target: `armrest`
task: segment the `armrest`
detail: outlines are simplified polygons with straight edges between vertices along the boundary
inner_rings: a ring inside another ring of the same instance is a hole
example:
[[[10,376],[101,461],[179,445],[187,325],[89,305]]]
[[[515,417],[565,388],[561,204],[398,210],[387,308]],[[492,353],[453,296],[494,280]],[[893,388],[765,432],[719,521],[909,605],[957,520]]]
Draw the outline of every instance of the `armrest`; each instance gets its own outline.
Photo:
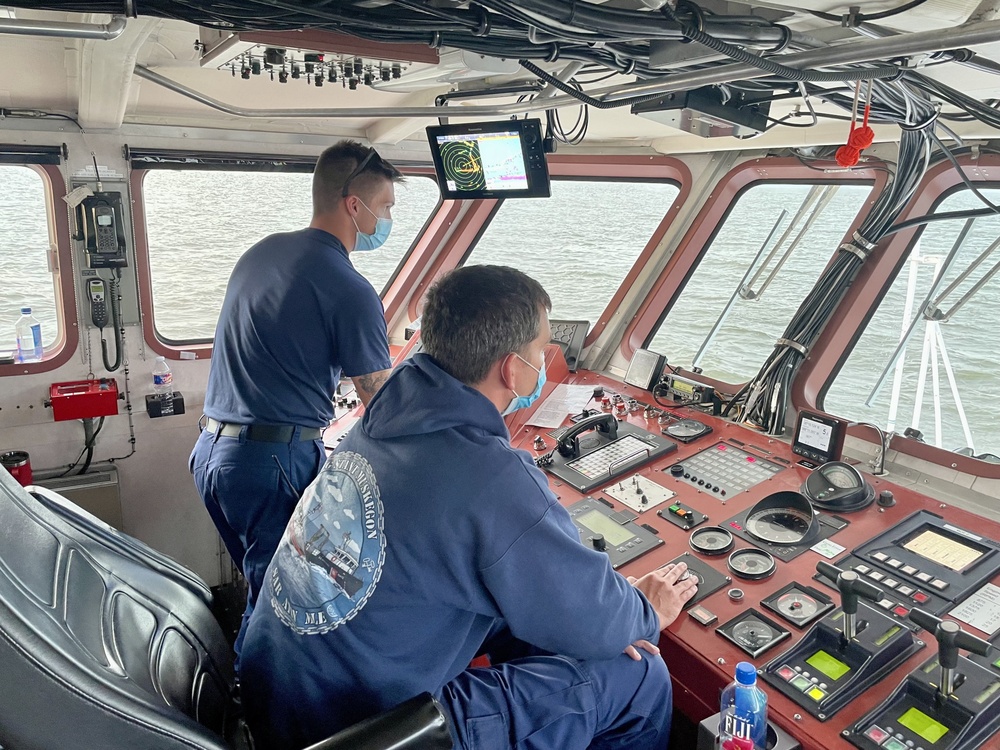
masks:
[[[387,711],[358,723],[325,740],[311,746],[305,750],[452,750],[453,744],[447,718],[440,704],[428,693],[423,693]]]

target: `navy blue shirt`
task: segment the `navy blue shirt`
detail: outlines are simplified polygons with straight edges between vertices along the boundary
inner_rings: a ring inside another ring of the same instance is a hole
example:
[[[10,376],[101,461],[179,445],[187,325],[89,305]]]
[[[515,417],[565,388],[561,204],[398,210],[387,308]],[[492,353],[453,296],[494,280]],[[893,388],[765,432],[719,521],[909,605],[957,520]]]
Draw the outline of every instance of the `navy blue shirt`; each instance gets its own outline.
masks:
[[[336,237],[320,229],[308,228],[300,231],[270,235],[249,249],[236,264],[229,281],[216,332],[204,412],[218,421],[246,424],[295,424],[308,427],[325,427],[334,416],[332,399],[341,374],[351,377],[391,368],[382,302],[372,286],[351,264],[347,251]]]
[[[582,545],[577,529],[527,452],[514,449],[499,411],[486,397],[449,376],[427,354],[418,354],[398,367],[372,401],[361,423],[344,439],[298,504],[267,572],[241,653],[242,703],[260,749],[304,747],[424,691],[435,693],[466,668],[494,629],[505,625],[515,637],[550,652],[585,660],[615,659],[632,641],[658,638],[658,616],[644,596],[611,568],[607,555]]]

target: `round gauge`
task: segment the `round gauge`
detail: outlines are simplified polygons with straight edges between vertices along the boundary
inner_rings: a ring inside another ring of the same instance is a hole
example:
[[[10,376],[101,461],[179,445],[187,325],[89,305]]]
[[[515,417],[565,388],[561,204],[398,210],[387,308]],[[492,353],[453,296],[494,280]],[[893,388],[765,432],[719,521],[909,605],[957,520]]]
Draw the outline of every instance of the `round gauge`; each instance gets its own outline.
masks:
[[[846,466],[837,464],[833,464],[821,468],[822,475],[833,487],[841,489],[855,489],[861,487],[861,481],[860,477],[856,472],[852,471]]]
[[[724,528],[715,526],[711,527],[705,527],[692,532],[689,541],[690,546],[697,552],[710,556],[723,554],[731,550],[734,545],[733,535]]]
[[[791,621],[803,621],[811,619],[819,612],[820,604],[816,599],[801,591],[791,591],[777,598],[774,604],[777,611]]]
[[[753,512],[748,516],[745,525],[747,533],[759,540],[781,545],[792,545],[800,543],[810,531],[813,520],[812,515],[801,510],[790,508],[773,508]]]
[[[737,577],[748,580],[759,580],[769,577],[775,570],[774,558],[765,551],[747,548],[735,551],[730,556],[727,564],[730,571]]]
[[[766,646],[774,639],[777,634],[772,628],[755,618],[750,618],[733,626],[732,635],[734,640],[749,651],[754,652]]]

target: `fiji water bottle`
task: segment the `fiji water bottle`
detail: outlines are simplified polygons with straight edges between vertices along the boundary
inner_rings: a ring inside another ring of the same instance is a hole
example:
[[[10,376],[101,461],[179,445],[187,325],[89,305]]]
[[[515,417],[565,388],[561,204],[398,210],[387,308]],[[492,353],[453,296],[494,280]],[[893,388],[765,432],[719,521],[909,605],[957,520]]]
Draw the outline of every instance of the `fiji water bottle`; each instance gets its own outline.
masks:
[[[736,668],[736,680],[725,688],[721,695],[720,734],[720,750],[766,750],[767,738],[767,695],[756,685],[757,673],[753,665],[747,662],[739,662]]]
[[[173,391],[171,369],[163,356],[158,356],[152,369],[153,381],[153,388],[154,392],[160,400],[171,400]]]
[[[30,362],[42,360],[44,354],[42,342],[40,323],[33,315],[30,307],[21,307],[21,316],[16,323],[15,327],[17,348],[17,361],[22,362]]]

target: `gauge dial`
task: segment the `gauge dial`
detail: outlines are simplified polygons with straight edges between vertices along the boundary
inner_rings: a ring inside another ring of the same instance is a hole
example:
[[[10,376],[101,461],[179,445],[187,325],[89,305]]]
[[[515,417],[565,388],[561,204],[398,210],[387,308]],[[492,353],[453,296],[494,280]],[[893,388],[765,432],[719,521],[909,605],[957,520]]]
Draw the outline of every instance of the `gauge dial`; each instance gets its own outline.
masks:
[[[734,640],[749,651],[754,652],[768,645],[778,634],[766,624],[754,618],[749,618],[744,621],[736,624],[733,628],[732,633]]]
[[[689,544],[695,551],[705,555],[720,555],[729,551],[734,545],[733,535],[726,529],[719,527],[706,527],[693,532],[690,537]]]
[[[773,557],[764,551],[753,549],[742,549],[733,552],[728,561],[728,566],[731,572],[738,577],[748,580],[758,580],[769,577],[775,570],[775,563]]]
[[[854,489],[861,486],[860,478],[846,466],[840,465],[834,465],[822,468],[822,475],[833,487],[843,489]]]
[[[790,508],[773,508],[759,511],[750,515],[747,519],[745,525],[747,533],[757,539],[775,544],[785,545],[798,544],[804,539],[810,530],[813,519],[811,515],[801,510]]]
[[[799,621],[811,619],[819,611],[820,605],[817,600],[803,592],[791,591],[776,599],[775,608],[789,619],[793,621]]]

